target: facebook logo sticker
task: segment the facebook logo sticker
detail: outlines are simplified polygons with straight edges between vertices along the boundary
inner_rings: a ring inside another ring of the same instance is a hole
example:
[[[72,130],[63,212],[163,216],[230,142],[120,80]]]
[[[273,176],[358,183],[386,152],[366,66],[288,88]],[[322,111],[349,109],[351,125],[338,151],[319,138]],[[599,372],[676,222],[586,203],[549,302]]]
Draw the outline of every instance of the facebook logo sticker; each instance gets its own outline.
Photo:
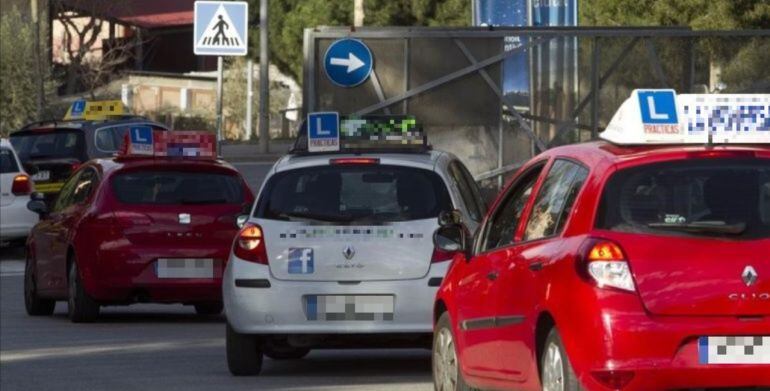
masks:
[[[288,252],[288,274],[310,274],[314,273],[314,265],[313,248],[290,248]]]
[[[657,125],[664,124],[678,124],[678,119],[674,91],[639,91],[638,95],[643,124],[653,124]]]

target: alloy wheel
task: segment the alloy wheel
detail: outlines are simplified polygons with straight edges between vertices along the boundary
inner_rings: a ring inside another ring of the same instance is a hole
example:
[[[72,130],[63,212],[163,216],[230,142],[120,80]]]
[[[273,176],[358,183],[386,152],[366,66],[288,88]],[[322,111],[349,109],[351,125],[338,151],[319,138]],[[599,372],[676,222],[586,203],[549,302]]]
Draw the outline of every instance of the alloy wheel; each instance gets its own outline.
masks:
[[[550,343],[546,351],[546,355],[543,364],[543,391],[564,391],[565,387],[564,378],[564,364],[558,344]]]
[[[434,348],[433,359],[435,382],[437,390],[442,391],[455,391],[457,387],[457,382],[458,366],[452,333],[448,328],[442,328],[436,338],[436,342]]]

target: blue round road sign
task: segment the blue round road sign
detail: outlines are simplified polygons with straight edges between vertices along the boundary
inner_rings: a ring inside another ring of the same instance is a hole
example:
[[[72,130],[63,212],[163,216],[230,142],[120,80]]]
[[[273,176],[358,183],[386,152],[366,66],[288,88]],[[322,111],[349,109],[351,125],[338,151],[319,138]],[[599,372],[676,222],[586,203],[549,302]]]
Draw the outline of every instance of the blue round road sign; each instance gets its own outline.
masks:
[[[371,73],[373,65],[373,57],[368,47],[359,40],[347,38],[335,41],[329,47],[326,52],[324,59],[324,68],[328,77],[333,83],[342,87],[353,87],[362,83],[368,78]]]

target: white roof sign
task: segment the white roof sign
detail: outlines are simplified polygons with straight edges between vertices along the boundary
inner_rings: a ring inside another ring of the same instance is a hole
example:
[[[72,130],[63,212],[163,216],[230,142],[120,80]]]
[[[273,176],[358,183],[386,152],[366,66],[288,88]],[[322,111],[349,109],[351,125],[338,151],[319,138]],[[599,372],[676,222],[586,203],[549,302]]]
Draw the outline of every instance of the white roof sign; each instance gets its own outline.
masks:
[[[739,143],[743,144],[770,143],[770,94],[685,94],[677,95],[674,90],[634,90],[631,95],[620,107],[600,137],[615,144],[639,145],[648,144],[705,144],[710,141],[717,144]]]

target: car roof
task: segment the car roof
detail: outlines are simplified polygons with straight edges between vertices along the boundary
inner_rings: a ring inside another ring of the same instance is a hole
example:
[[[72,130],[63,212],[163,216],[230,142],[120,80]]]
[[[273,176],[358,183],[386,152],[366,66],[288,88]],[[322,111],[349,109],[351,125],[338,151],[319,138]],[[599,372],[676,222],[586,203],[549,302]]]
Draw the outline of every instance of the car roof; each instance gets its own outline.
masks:
[[[123,169],[132,168],[167,167],[216,167],[231,171],[240,175],[237,169],[229,163],[220,159],[215,160],[201,159],[191,159],[160,157],[119,157],[115,158],[100,158],[92,160],[85,164],[100,166],[104,174],[110,174]]]
[[[565,145],[547,151],[542,155],[572,158],[592,166],[599,166],[603,163],[607,165],[642,161],[650,159],[655,160],[669,156],[674,157],[693,152],[722,151],[736,151],[759,152],[763,154],[770,154],[770,145],[729,145],[719,144],[710,146],[706,145],[639,145],[635,146],[619,145],[604,141],[594,141],[585,143]]]
[[[30,123],[18,130],[11,133],[11,135],[22,132],[37,129],[73,129],[92,130],[107,126],[134,123],[147,123],[164,128],[168,128],[162,124],[142,116],[123,116],[119,118],[103,120],[50,120]]]
[[[431,150],[414,152],[375,153],[329,153],[307,154],[290,154],[286,155],[277,161],[274,167],[275,172],[279,172],[301,168],[329,165],[330,159],[351,158],[379,158],[382,165],[391,165],[406,166],[434,170],[437,162],[441,156],[450,155],[444,151]]]

